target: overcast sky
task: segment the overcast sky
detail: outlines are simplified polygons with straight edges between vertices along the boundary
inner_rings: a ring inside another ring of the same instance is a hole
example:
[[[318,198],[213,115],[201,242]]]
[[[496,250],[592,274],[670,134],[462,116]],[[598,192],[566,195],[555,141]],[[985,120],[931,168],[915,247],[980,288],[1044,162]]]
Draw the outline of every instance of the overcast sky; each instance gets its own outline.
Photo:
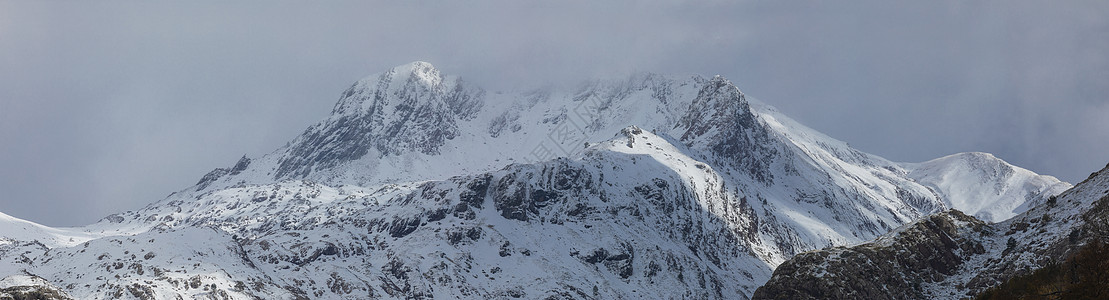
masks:
[[[0,1],[0,212],[52,226],[84,225],[114,212],[136,209],[192,184],[213,168],[230,166],[242,155],[254,157],[269,153],[327,115],[340,93],[358,78],[418,59],[431,62],[444,73],[460,75],[492,90],[577,81],[643,71],[727,76],[751,97],[767,102],[803,123],[862,150],[897,161],[917,162],[963,151],[988,151],[1014,164],[1077,183],[1109,162],[1109,1],[869,1],[707,2],[641,3],[626,1],[594,1],[547,3],[464,1],[443,5],[433,1],[327,2],[309,6],[294,2],[138,2]]]

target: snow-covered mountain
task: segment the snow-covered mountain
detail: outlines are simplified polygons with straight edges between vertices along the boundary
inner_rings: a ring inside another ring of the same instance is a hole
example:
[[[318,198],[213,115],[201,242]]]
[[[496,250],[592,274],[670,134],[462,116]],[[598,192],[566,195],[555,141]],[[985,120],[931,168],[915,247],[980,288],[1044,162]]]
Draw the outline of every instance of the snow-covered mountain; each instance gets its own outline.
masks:
[[[918,164],[899,164],[858,150],[801,125],[767,105],[747,99],[733,84],[723,77],[636,75],[623,80],[592,80],[575,89],[541,89],[513,92],[488,92],[455,76],[444,76],[428,63],[414,62],[358,81],[344,93],[330,115],[275,152],[208,173],[195,185],[137,211],[119,213],[84,228],[54,229],[5,216],[0,234],[0,271],[41,278],[78,298],[154,297],[279,298],[409,297],[466,298],[747,298],[788,258],[808,250],[861,243],[927,215],[955,207],[998,222],[1070,186],[1016,167],[986,154],[961,154]]]
[[[1028,170],[1011,165],[990,154],[977,152],[956,154],[917,164],[903,164],[910,172],[909,177],[935,191],[948,207],[954,208],[988,222],[999,222],[1010,218],[1038,204],[1050,196],[1055,195],[1070,187],[1067,183],[1061,182],[1050,176],[1038,175]]]

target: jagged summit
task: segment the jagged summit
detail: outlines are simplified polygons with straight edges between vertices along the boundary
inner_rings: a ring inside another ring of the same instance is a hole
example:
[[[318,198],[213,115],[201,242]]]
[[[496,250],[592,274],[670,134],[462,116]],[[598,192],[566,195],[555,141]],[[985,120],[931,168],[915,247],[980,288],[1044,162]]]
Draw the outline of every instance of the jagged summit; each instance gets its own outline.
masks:
[[[460,135],[458,123],[471,119],[482,109],[484,93],[482,89],[470,86],[457,77],[444,78],[429,63],[415,62],[393,68],[387,72],[360,80],[347,90],[336,105],[331,117],[311,127],[293,142],[279,160],[274,176],[279,179],[303,178],[316,171],[324,170],[371,155],[370,159],[410,152],[429,154],[439,154],[442,144]]]
[[[388,102],[380,103],[389,100],[390,95],[426,92],[427,93],[441,92],[445,89],[451,87],[446,85],[457,85],[461,83],[460,78],[454,77],[444,78],[436,68],[429,63],[420,61],[414,62],[392,68],[389,71],[368,76],[358,81],[345,91],[333,109],[332,115],[340,115],[364,112],[376,107],[389,108]],[[411,95],[418,99],[432,99],[436,97],[420,97],[420,95]]]
[[[685,130],[680,139],[690,147],[709,149],[718,163],[733,165],[748,172],[761,182],[770,183],[774,178],[770,165],[778,151],[774,146],[776,142],[770,139],[770,135],[764,125],[757,120],[742,92],[733,84],[720,75],[714,77],[705,84],[693,100],[688,111],[674,127]]]
[[[396,72],[396,76],[405,77],[414,77],[421,81],[424,85],[433,86],[440,84],[442,80],[438,70],[428,62],[419,61],[415,61],[410,63],[393,68],[392,72]]]

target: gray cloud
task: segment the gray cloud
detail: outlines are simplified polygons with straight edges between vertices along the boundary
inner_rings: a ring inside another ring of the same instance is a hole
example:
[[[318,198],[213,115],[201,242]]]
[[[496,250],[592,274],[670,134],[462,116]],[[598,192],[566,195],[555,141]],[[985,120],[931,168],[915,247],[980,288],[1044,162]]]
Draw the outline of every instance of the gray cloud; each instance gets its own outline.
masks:
[[[200,2],[178,3],[28,3],[0,2],[0,211],[51,225],[81,225],[113,212],[137,208],[191,184],[210,169],[232,164],[240,155],[258,156],[273,150],[328,113],[339,93],[355,79],[413,60],[428,60],[447,73],[459,74],[492,89],[508,89],[548,83],[566,84],[592,77],[618,76],[630,72],[723,74],[735,82],[748,94],[771,104],[808,125],[869,152],[902,161],[921,161],[960,151],[987,151],[1023,167],[1074,182],[1109,161],[1109,50],[1109,6],[1105,2],[931,1],[922,3],[856,2],[676,2],[586,1],[566,3],[470,2],[440,4],[428,2],[331,2],[308,6],[290,2]]]

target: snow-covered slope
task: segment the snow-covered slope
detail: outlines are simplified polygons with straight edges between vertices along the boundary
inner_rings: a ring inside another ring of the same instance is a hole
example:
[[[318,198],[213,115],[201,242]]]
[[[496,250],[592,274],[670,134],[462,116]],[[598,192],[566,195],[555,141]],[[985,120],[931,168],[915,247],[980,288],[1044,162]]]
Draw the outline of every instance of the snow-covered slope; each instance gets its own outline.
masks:
[[[1058,194],[1072,186],[1068,183],[1062,182],[1051,176],[1036,174],[1028,170],[1011,165],[991,154],[974,152],[956,154],[917,164],[903,164],[910,171],[909,177],[930,188],[938,194],[948,207],[954,208],[988,222],[998,222],[1003,221],[1025,211],[1050,196]]]
[[[729,81],[721,77],[638,75],[622,80],[590,81],[573,90],[544,89],[515,92],[488,92],[453,76],[443,76],[429,64],[417,61],[361,80],[343,93],[332,114],[271,155],[242,159],[232,167],[213,170],[194,185],[138,211],[119,213],[90,226],[66,230],[89,237],[71,244],[51,244],[20,252],[25,259],[3,261],[5,270],[23,270],[46,279],[80,298],[211,296],[280,298],[411,297],[643,298],[746,298],[764,282],[776,266],[799,252],[825,247],[860,243],[931,213],[955,207],[1020,205],[1046,195],[1058,181],[1045,177],[984,176],[966,185],[949,181],[964,179],[921,166],[944,164],[901,165],[857,150],[795,122],[766,104],[750,101]],[[1005,193],[975,202],[972,194],[949,191],[1006,185]]]
[[[48,227],[32,222],[16,218],[0,212],[0,245],[11,243],[15,241],[37,241],[48,247],[55,247],[72,246],[93,238],[93,236],[68,230]]]
[[[92,232],[79,228],[53,228],[13,217],[0,212],[0,277],[17,274],[24,268],[23,264],[28,262],[33,258],[53,248],[60,248],[71,247],[96,238],[116,234],[124,234],[119,230],[114,230],[110,232]]]

